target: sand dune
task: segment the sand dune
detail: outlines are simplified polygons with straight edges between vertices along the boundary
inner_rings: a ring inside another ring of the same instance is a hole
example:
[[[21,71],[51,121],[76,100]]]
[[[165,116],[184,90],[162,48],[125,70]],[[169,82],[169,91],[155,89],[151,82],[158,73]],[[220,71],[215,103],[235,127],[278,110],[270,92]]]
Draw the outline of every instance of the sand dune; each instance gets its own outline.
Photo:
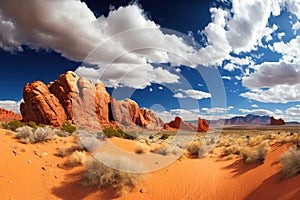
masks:
[[[192,159],[184,157],[178,160],[171,165],[158,171],[150,173],[144,175],[144,179],[136,189],[130,193],[117,198],[115,189],[101,190],[97,188],[91,188],[83,187],[80,182],[84,169],[83,167],[72,167],[65,164],[69,158],[63,158],[56,156],[57,152],[57,148],[62,147],[68,148],[74,144],[74,139],[71,137],[61,138],[42,144],[22,144],[11,136],[12,133],[6,130],[0,130],[0,137],[1,154],[0,165],[0,200],[12,199],[16,200],[21,199],[90,199],[111,199],[115,198],[122,199],[300,199],[300,188],[299,186],[300,176],[296,176],[286,180],[280,181],[280,164],[276,162],[280,155],[289,148],[289,145],[274,145],[268,154],[264,163],[259,165],[255,164],[244,164],[237,156],[230,160],[220,157],[221,148],[217,148],[214,153],[205,158],[199,159]],[[109,141],[128,151],[133,151],[134,141],[113,138]]]

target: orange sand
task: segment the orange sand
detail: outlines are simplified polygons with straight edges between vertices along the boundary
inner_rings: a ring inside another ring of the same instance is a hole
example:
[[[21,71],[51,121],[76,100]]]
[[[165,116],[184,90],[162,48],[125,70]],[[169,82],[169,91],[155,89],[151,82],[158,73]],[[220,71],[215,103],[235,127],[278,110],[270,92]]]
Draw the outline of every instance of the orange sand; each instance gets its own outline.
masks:
[[[280,175],[280,165],[276,161],[283,152],[288,149],[287,145],[280,146],[276,145],[272,149],[267,155],[265,163],[260,165],[250,164],[245,164],[236,157],[231,160],[225,160],[216,155],[211,156],[201,159],[196,159],[182,158],[166,168],[146,175],[145,178],[133,192],[118,198],[122,199],[219,199],[300,199],[300,176],[296,176],[287,180],[279,181]],[[80,178],[83,173],[83,167],[71,167],[65,164],[68,158],[62,158],[55,156],[58,147],[63,147],[67,148],[75,144],[72,137],[62,138],[42,144],[21,144],[10,135],[5,134],[9,131],[4,130],[0,130],[0,145],[1,149],[0,170],[0,200],[49,199],[62,199],[66,200],[89,199],[110,199],[115,198],[115,193],[114,189],[102,190],[95,188],[85,188],[80,183]],[[125,140],[113,138],[111,141],[118,146],[132,152],[134,148],[134,141]],[[220,148],[214,151],[219,154]],[[139,191],[143,187],[143,194]]]

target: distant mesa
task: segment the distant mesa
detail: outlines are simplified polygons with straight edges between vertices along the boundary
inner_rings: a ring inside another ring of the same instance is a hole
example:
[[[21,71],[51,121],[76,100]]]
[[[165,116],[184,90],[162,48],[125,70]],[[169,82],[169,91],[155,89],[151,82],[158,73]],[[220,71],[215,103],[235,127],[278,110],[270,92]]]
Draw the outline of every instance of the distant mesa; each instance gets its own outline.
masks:
[[[37,123],[46,124],[56,126],[61,126],[66,120],[70,120],[79,127],[87,127],[90,129],[99,129],[99,127],[104,128],[109,126],[131,128],[161,129],[164,123],[153,111],[145,109],[139,107],[137,103],[131,99],[127,99],[119,101],[111,97],[107,91],[103,83],[99,82],[95,84],[85,78],[79,77],[73,72],[69,71],[61,75],[57,80],[46,85],[40,81],[35,81],[25,85],[23,95],[24,103],[21,104],[20,109],[24,122],[33,121]]]
[[[278,120],[276,119],[272,116],[271,118],[270,125],[285,125],[286,124],[284,120],[280,118]]]
[[[15,114],[13,111],[2,109],[4,108],[0,108],[0,122],[7,122],[15,120],[21,120],[22,118],[23,117],[19,114]]]
[[[167,130],[179,130],[177,129],[189,131],[205,132],[209,131],[209,125],[207,121],[199,117],[198,120],[198,127],[197,127],[192,123],[183,121],[183,119],[182,118],[177,116],[174,120],[173,120],[168,123],[164,124],[164,129]]]

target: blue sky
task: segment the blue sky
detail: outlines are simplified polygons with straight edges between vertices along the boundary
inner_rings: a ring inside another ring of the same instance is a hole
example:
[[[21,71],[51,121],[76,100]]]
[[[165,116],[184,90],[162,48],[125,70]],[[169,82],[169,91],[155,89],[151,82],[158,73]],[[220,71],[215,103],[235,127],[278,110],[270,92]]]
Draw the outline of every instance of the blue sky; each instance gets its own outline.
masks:
[[[227,117],[250,114],[279,116],[288,121],[300,121],[300,3],[293,0],[272,0],[268,1],[258,0],[247,1],[239,0],[191,1],[151,1],[141,0],[136,3],[129,1],[101,1],[89,0],[85,1],[71,0],[37,1],[21,2],[13,0],[0,2],[0,64],[1,68],[0,91],[0,107],[17,111],[22,98],[22,89],[26,83],[36,80],[41,80],[47,83],[56,79],[62,73],[71,70],[96,82],[100,80],[104,82],[112,96],[119,99],[132,98],[142,107],[154,109],[166,122],[179,114],[186,120],[194,120],[199,116],[209,119]]]

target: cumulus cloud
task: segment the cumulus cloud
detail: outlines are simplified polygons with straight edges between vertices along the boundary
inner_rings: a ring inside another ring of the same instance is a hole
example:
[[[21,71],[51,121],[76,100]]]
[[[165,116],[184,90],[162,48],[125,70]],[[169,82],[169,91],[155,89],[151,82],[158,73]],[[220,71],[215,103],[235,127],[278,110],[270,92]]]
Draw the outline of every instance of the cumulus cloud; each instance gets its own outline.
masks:
[[[63,56],[72,60],[79,61],[84,61],[89,64],[95,64],[99,68],[81,67],[75,71],[81,75],[93,79],[106,76],[108,82],[112,82],[110,86],[123,85],[136,88],[143,88],[153,83],[173,83],[179,81],[177,76],[159,67],[154,67],[151,63],[170,63],[173,65],[185,64],[192,67],[196,63],[190,63],[187,61],[189,57],[193,57],[193,48],[185,43],[182,38],[172,34],[164,34],[161,30],[159,26],[145,16],[144,11],[138,6],[134,4],[111,11],[107,17],[103,16],[96,18],[91,10],[83,2],[76,0],[52,0],[54,1],[41,0],[23,1],[11,0],[11,1],[0,1],[0,48],[9,51],[22,50],[22,45],[26,45],[34,49],[51,49],[58,52]],[[132,82],[133,79],[140,80],[134,84]],[[124,81],[118,83],[120,76]],[[135,72],[136,69],[139,73]]]
[[[260,107],[259,106],[255,104],[252,104],[251,107],[256,108]]]
[[[193,89],[185,90],[179,89],[176,94],[173,95],[173,97],[178,98],[191,98],[196,99],[198,100],[207,98],[211,98],[211,94],[209,93],[197,90],[191,90]]]
[[[240,96],[254,100],[261,102],[268,103],[282,103],[295,102],[300,101],[300,82],[299,84],[293,85],[292,86],[286,85],[281,85],[275,86],[271,88],[265,89],[255,89],[248,92],[242,93],[241,92]]]
[[[299,49],[300,43],[300,36],[297,36],[297,37],[293,39],[286,43],[282,42],[284,41],[274,43],[272,48],[271,49],[276,52],[282,54],[282,56],[281,60],[285,62],[298,63],[300,62],[300,56],[299,58],[300,52],[300,47]]]
[[[216,107],[212,108],[202,108],[201,111],[205,112],[207,114],[211,114],[224,113],[233,109],[234,107],[232,106],[230,106],[226,108],[220,108]]]
[[[256,66],[257,70],[255,73],[250,74],[250,75],[243,78],[243,85],[249,88],[256,88],[271,87],[279,85],[294,85],[300,82],[300,64],[294,64],[282,62],[278,63],[265,62],[263,64]]]
[[[23,99],[19,100],[21,101],[16,101],[8,100],[0,101],[0,108],[7,109],[5,110],[10,110],[17,114],[20,114],[20,105],[23,101]]]
[[[264,109],[256,109],[252,110],[244,109],[239,109],[240,112],[249,114],[260,115],[266,115],[270,116],[274,115],[274,112]]]

